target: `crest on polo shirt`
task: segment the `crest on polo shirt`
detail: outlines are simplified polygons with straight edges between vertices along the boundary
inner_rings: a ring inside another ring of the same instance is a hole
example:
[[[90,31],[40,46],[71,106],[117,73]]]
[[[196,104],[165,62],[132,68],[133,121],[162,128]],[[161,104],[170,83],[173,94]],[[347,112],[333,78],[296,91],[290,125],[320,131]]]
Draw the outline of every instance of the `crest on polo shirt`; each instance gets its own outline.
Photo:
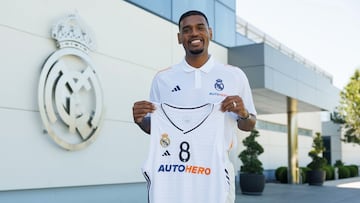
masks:
[[[224,85],[222,81],[222,79],[217,79],[214,85],[214,88],[219,91],[222,91],[224,89]]]

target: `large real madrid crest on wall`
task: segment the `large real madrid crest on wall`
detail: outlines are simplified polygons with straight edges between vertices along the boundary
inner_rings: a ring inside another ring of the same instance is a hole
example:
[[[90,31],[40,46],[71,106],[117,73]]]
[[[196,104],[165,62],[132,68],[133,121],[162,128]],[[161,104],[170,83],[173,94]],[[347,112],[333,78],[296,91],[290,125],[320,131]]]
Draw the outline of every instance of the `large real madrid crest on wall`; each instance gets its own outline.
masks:
[[[47,58],[42,69],[38,89],[38,97],[39,109],[43,123],[48,133],[51,137],[58,145],[67,150],[78,150],[87,146],[95,140],[99,132],[103,119],[103,95],[99,80],[96,73],[94,65],[88,53],[95,48],[94,38],[90,34],[88,29],[77,14],[72,14],[59,20],[53,27],[51,31],[52,38],[56,40],[58,49]]]

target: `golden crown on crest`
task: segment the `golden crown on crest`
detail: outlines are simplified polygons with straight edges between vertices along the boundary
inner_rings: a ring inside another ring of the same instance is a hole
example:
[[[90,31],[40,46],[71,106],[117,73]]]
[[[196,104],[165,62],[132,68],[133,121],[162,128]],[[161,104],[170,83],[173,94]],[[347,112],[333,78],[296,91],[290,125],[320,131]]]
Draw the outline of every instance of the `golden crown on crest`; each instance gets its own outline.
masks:
[[[94,50],[96,47],[95,42],[85,23],[84,24],[76,12],[67,16],[61,19],[52,27],[51,34],[52,38],[56,40],[58,48],[63,48],[68,47],[77,48],[87,53],[91,50]]]

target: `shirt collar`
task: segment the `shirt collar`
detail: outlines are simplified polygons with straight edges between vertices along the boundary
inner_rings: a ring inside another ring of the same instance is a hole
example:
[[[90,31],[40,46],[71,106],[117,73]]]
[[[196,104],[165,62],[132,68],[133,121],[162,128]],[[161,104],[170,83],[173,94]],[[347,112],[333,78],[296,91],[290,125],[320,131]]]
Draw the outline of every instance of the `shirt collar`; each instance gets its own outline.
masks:
[[[215,62],[214,61],[213,57],[210,55],[209,59],[207,61],[204,65],[199,68],[195,68],[190,65],[186,62],[185,58],[184,58],[182,63],[184,64],[183,68],[185,72],[193,72],[191,71],[199,70],[205,73],[209,73],[213,67]]]

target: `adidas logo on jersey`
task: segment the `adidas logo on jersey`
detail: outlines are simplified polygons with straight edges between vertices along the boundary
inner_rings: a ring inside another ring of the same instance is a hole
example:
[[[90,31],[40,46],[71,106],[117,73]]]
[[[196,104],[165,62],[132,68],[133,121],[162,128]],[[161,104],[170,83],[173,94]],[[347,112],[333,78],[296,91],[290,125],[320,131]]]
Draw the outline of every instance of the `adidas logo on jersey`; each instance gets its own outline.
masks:
[[[170,90],[173,92],[180,91],[181,90],[179,86],[177,85],[174,89]]]
[[[170,156],[171,155],[167,149],[162,155],[163,156]]]

